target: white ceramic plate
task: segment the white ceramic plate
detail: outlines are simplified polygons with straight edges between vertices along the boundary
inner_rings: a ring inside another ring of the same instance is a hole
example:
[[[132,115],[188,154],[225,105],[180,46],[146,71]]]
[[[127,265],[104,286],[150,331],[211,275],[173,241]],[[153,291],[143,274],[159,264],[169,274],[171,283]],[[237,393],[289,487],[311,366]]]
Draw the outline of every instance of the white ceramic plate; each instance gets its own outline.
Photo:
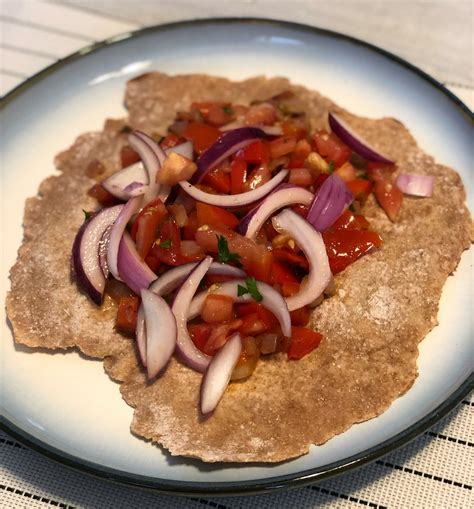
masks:
[[[123,95],[126,81],[135,75],[155,69],[169,73],[208,73],[239,79],[260,74],[285,75],[294,82],[316,89],[354,113],[369,117],[394,116],[407,125],[425,151],[460,172],[467,187],[471,211],[473,203],[471,128],[468,110],[441,86],[415,68],[376,48],[338,35],[298,25],[258,20],[220,20],[183,23],[153,28],[86,50],[33,79],[8,96],[1,114],[2,128],[2,303],[9,285],[8,273],[22,239],[21,221],[25,199],[35,194],[41,180],[54,172],[53,155],[71,144],[79,133],[100,129],[105,118],[124,116]],[[6,320],[2,317],[2,399],[5,428],[28,444],[65,463],[105,477],[175,492],[223,493],[253,491],[307,482],[373,459],[415,436],[451,408],[466,392],[470,383],[473,354],[470,300],[472,293],[471,252],[465,252],[454,277],[450,277],[444,289],[439,316],[440,324],[420,345],[419,376],[413,388],[380,417],[358,425],[299,459],[274,466],[209,465],[171,457],[158,448],[129,434],[132,411],[121,399],[117,385],[104,374],[101,362],[86,359],[76,353],[34,352],[14,345]]]

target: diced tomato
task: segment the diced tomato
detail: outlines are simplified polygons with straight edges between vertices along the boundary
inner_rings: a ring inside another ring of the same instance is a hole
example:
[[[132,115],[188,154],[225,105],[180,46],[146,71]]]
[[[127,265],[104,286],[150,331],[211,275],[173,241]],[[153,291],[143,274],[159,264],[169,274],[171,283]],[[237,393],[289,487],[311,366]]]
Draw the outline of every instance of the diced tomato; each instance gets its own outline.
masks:
[[[273,257],[272,252],[267,250],[264,245],[257,245],[256,251],[254,252],[252,261],[248,261],[243,258],[242,260],[243,262],[244,268],[249,276],[254,276],[257,280],[269,283],[271,280],[271,272]]]
[[[307,158],[311,152],[311,146],[309,142],[305,139],[300,139],[297,143],[294,151],[294,155],[299,156],[297,157]]]
[[[118,310],[116,320],[116,328],[123,332],[131,334],[135,333],[139,303],[139,299],[137,296],[133,296],[129,297],[125,296],[120,298]]]
[[[238,330],[242,324],[242,320],[238,319],[230,321],[222,322],[215,324],[212,326],[210,335],[204,347],[204,352],[208,354],[208,355],[212,355],[224,345],[227,339],[233,331]]]
[[[298,140],[304,139],[307,135],[307,130],[304,123],[300,121],[294,120],[285,120],[281,125],[284,135],[290,137],[294,137]]]
[[[287,166],[286,167],[290,169],[298,169],[303,167],[305,163],[306,159],[306,158],[301,157],[294,154],[292,154],[289,162]]]
[[[366,200],[372,191],[373,184],[369,180],[357,178],[346,182],[346,185],[353,195],[355,199],[363,204]]]
[[[349,158],[352,152],[350,148],[346,145],[333,133],[328,133],[323,130],[316,132],[313,138],[316,149],[320,155],[324,157],[329,161],[333,161],[336,168],[338,168],[344,164]]]
[[[189,324],[188,328],[190,336],[193,342],[198,349],[204,353],[205,353],[205,346],[210,336],[211,332],[211,326],[206,323],[200,323],[198,324]]]
[[[316,192],[318,190],[329,176],[329,174],[327,173],[320,173],[315,180],[313,185]]]
[[[292,326],[291,343],[288,352],[288,358],[298,360],[302,358],[318,347],[322,339],[322,335],[319,333],[311,330],[304,327]]]
[[[153,272],[157,272],[161,264],[161,261],[153,255],[149,255],[145,257],[145,262]]]
[[[347,229],[363,229],[365,230],[369,228],[369,223],[363,215],[355,214],[348,210],[345,210],[337,220],[332,224],[331,230]]]
[[[140,161],[140,157],[138,153],[133,149],[129,146],[123,146],[120,153],[121,163],[122,168],[128,167],[129,166],[139,161]]]
[[[213,284],[220,284],[227,281],[235,279],[240,279],[240,277],[232,277],[227,275],[211,274],[208,273],[205,278],[206,282],[209,286]]]
[[[234,229],[239,223],[239,219],[231,212],[220,207],[206,204],[201,202],[196,202],[197,221],[199,227],[204,225],[225,226]]]
[[[231,194],[239,194],[243,192],[244,185],[246,181],[247,168],[247,164],[244,160],[239,158],[235,158],[231,164]]]
[[[245,192],[258,188],[268,182],[271,178],[271,172],[266,164],[262,163],[262,164],[255,168],[247,177],[246,181],[243,186],[244,193]]]
[[[270,219],[265,222],[263,227],[262,229],[264,232],[267,239],[267,240],[271,242],[275,237],[279,235],[279,234],[275,229],[272,224],[271,219]]]
[[[285,155],[291,153],[295,149],[297,141],[296,137],[291,136],[283,136],[269,142],[270,154],[272,158],[278,158]]]
[[[306,160],[308,156],[311,152],[311,146],[306,139],[299,139],[297,135],[296,138],[300,141],[298,141],[292,154],[290,160],[287,167],[291,169],[296,168],[300,168],[304,167]],[[288,136],[290,134],[284,131],[285,135]]]
[[[201,122],[190,122],[186,127],[183,136],[187,139],[193,141],[194,150],[199,154],[206,150],[211,145],[215,142],[222,133],[215,127]]]
[[[309,208],[310,207],[300,204],[299,204],[291,207],[293,211],[299,215],[304,218],[306,218]]]
[[[160,143],[161,148],[164,150],[171,148],[179,144],[181,140],[177,135],[173,133],[169,133],[166,137],[164,137],[162,141]]]
[[[147,256],[153,244],[157,237],[157,230],[162,221],[168,214],[166,207],[159,198],[151,202],[145,207],[144,207],[135,220],[131,232],[132,237],[136,242],[137,251],[143,259]]]
[[[394,184],[380,180],[375,182],[374,190],[374,194],[379,204],[384,210],[391,221],[395,221],[400,210],[403,198],[403,192]]]
[[[268,163],[270,159],[270,150],[267,142],[261,140],[257,140],[244,147],[243,149],[239,150],[236,156],[237,158],[242,159],[248,163],[255,164]]]
[[[274,106],[268,103],[263,103],[256,105],[252,105],[245,114],[245,122],[248,124],[255,124],[272,125],[277,119],[277,114],[276,110]]]
[[[382,244],[382,239],[377,233],[365,230],[347,229],[341,229],[334,231],[327,231],[322,233],[328,256],[331,270],[333,274],[338,273],[363,255],[368,253],[378,247]]]
[[[281,286],[282,290],[282,294],[286,297],[288,297],[294,295],[300,291],[300,283],[296,282],[292,282],[288,281],[289,282],[284,282]]]
[[[257,243],[251,239],[244,237],[225,227],[210,226],[204,230],[197,229],[196,234],[196,242],[208,253],[217,253],[217,236],[223,236],[226,238],[230,252],[238,254],[245,270],[249,276],[253,276],[257,279],[268,282],[271,274],[271,262],[273,258],[271,252],[267,250],[266,246]]]
[[[151,254],[165,264],[173,266],[178,266],[193,260],[185,256],[181,252],[181,242],[179,229],[172,218],[169,217],[162,222],[157,239],[151,249]]]
[[[305,326],[308,324],[310,317],[310,309],[306,306],[303,307],[290,312],[290,316],[292,325],[299,326]]]
[[[264,323],[267,329],[272,329],[278,325],[278,321],[274,315],[262,305],[256,302],[250,302],[236,305],[236,312],[238,317],[242,318],[248,315],[256,314],[260,320]]]
[[[231,320],[233,316],[233,310],[234,298],[225,295],[213,294],[212,293],[207,295],[201,312],[201,316],[204,321],[208,323],[213,323]]]
[[[274,259],[272,265],[271,272],[272,270],[272,283],[280,284],[282,285],[285,283],[299,283],[299,281],[292,270],[286,264],[281,262]]]
[[[295,168],[290,171],[289,180],[290,183],[298,186],[305,187],[310,186],[313,182],[313,176],[310,170],[306,168]]]
[[[106,206],[110,206],[119,203],[119,200],[113,195],[106,190],[102,185],[98,183],[93,186],[89,190],[87,194],[92,197],[96,199],[101,205]]]
[[[205,255],[204,251],[200,245],[196,241],[192,240],[182,240],[180,243],[180,252],[182,256],[188,261],[197,261],[202,259]]]
[[[339,168],[334,171],[335,176],[336,175],[344,181],[347,182],[355,179],[356,177],[356,173],[354,168],[350,162],[347,161],[341,165]]]
[[[242,324],[239,328],[239,332],[243,335],[257,335],[267,331],[268,330],[264,322],[260,318],[257,313],[251,313],[253,314],[245,315],[242,319]]]
[[[273,251],[274,260],[275,259],[281,262],[286,262],[290,264],[297,265],[302,268],[308,269],[308,262],[305,256],[300,254],[296,253],[292,250],[284,248],[275,248]]]
[[[236,117],[233,108],[229,103],[217,102],[205,102],[195,103],[197,102],[191,104],[191,109],[195,109],[199,111],[206,121],[210,124],[216,126],[221,126],[230,122]]]
[[[210,186],[220,193],[229,194],[231,189],[231,178],[229,173],[225,172],[218,168],[217,168],[208,172],[203,181],[204,183]]]
[[[182,238],[185,240],[194,240],[196,235],[196,231],[199,226],[196,210],[193,210],[188,216],[188,221],[186,225],[182,229]]]

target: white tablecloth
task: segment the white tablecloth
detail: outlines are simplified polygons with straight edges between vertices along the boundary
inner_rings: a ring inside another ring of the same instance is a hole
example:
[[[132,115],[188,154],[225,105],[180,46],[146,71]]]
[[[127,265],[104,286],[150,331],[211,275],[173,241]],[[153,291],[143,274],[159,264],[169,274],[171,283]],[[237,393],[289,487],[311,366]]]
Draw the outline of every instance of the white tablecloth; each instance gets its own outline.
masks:
[[[472,34],[473,4],[469,1],[370,1],[352,0],[325,2],[314,1],[246,0],[196,1],[68,0],[61,2],[33,0],[0,0],[1,43],[0,96],[30,76],[59,59],[93,42],[144,26],[192,18],[243,16],[266,17],[300,22],[349,34],[377,45],[410,61],[443,83],[472,108],[473,102],[473,53]],[[307,508],[389,507],[394,508],[464,508],[473,507],[473,428],[474,402],[468,398],[451,414],[411,443],[368,466],[319,484],[276,494],[222,499],[169,497],[113,484],[70,470],[27,449],[6,434],[0,432],[0,507],[78,507],[121,508],[144,507],[189,508],[210,507],[223,509],[288,507]]]

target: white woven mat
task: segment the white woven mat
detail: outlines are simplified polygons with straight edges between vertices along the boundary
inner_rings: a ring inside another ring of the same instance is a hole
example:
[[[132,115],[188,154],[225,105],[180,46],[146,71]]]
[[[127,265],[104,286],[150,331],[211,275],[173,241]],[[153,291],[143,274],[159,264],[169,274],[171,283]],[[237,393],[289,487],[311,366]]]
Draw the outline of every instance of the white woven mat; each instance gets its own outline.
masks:
[[[351,0],[327,2],[301,0],[292,2],[276,0],[166,1],[98,0],[68,0],[61,2],[38,0],[0,0],[1,45],[0,96],[44,67],[92,42],[146,25],[199,17],[250,16],[285,19],[327,28],[358,37],[399,55],[423,69],[445,84],[472,108],[473,100],[473,52],[472,35],[473,3],[469,1],[373,1]],[[113,484],[67,469],[25,448],[7,435],[0,433],[0,507],[13,508],[78,507],[85,508],[128,508],[143,507],[232,509],[237,508],[347,508],[363,506],[377,508],[472,508],[474,449],[473,427],[474,405],[472,398],[462,402],[455,411],[413,442],[368,466],[313,486],[275,494],[232,498],[182,498],[159,495]]]

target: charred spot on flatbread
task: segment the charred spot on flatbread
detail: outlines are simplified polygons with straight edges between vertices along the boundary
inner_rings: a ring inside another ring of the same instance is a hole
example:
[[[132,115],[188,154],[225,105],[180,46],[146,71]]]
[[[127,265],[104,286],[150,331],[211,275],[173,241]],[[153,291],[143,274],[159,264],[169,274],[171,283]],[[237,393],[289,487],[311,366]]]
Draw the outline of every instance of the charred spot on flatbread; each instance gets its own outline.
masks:
[[[131,430],[137,435],[164,446],[171,454],[198,458],[210,462],[277,462],[305,454],[311,444],[321,444],[354,424],[377,416],[411,387],[417,375],[418,344],[437,322],[438,305],[443,283],[456,267],[462,251],[469,246],[470,215],[464,204],[465,196],[459,175],[422,152],[406,128],[394,119],[369,120],[351,115],[317,93],[289,83],[285,78],[254,78],[240,82],[202,75],[172,76],[152,72],[129,81],[125,99],[130,116],[124,121],[108,121],[102,132],[83,135],[55,160],[61,175],[46,179],[40,187],[40,196],[27,200],[24,219],[25,237],[11,275],[12,287],[6,303],[16,342],[32,346],[55,348],[77,347],[87,355],[104,359],[105,369],[113,379],[120,381],[123,399],[135,409]],[[96,205],[85,193],[96,182],[85,174],[85,167],[96,158],[110,171],[118,169],[120,149],[126,142],[127,127],[164,134],[179,110],[186,110],[192,101],[216,100],[247,104],[292,90],[305,106],[313,128],[325,127],[328,109],[335,111],[378,149],[396,161],[401,171],[433,175],[436,179],[434,196],[429,199],[405,198],[398,223],[391,223],[371,198],[363,212],[385,241],[380,250],[357,261],[336,277],[337,293],[313,312],[311,324],[325,336],[321,346],[300,361],[289,361],[280,353],[262,360],[249,380],[231,385],[211,418],[203,421],[198,416],[198,398],[201,376],[173,359],[162,377],[150,385],[139,366],[133,341],[115,332],[113,313],[106,314],[89,301],[68,277],[71,245],[84,216],[81,209],[89,210]]]

